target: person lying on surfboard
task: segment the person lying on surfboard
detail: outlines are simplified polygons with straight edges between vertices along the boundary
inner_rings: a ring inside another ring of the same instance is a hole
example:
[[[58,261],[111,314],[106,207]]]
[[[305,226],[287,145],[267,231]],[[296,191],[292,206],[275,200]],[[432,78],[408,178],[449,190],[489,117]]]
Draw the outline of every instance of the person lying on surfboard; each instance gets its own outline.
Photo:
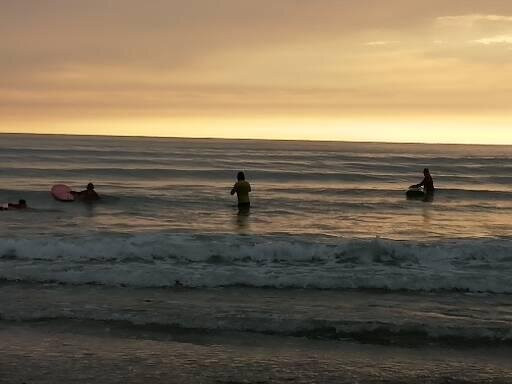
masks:
[[[0,210],[17,209],[23,209],[27,208],[27,205],[25,200],[24,199],[20,199],[18,203],[13,203],[1,204],[0,206]]]
[[[422,182],[418,184],[410,186],[410,188],[419,188],[423,185],[425,193],[430,195],[434,194],[435,189],[432,176],[431,176],[428,168],[425,168],[423,172],[424,174],[424,178]]]
[[[99,200],[100,198],[96,191],[94,190],[94,186],[92,182],[87,185],[87,189],[79,192],[75,191],[71,191],[70,193],[76,198],[80,199],[84,201],[92,201]]]

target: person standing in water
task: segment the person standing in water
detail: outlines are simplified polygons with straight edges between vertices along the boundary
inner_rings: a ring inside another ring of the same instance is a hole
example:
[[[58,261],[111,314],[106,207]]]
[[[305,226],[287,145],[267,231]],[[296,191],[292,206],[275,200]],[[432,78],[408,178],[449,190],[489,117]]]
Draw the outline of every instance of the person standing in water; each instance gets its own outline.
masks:
[[[249,209],[250,205],[249,192],[251,192],[251,187],[249,183],[245,180],[245,176],[244,172],[239,171],[237,175],[237,181],[234,185],[231,191],[231,195],[237,194],[238,202],[238,209]]]
[[[423,186],[425,194],[428,195],[433,195],[435,191],[433,179],[428,168],[424,168],[424,178],[422,182],[418,184],[414,185],[413,185],[409,188],[418,188],[422,186]]]

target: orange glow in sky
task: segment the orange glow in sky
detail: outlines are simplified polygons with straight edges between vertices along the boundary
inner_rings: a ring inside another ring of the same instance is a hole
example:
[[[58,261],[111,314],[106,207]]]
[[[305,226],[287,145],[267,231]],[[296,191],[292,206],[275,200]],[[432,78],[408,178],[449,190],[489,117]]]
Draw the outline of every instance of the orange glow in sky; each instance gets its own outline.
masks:
[[[61,0],[28,0],[3,4],[0,16],[1,47],[3,59],[0,63],[0,132],[134,135],[149,136],[213,137],[326,140],[403,141],[512,144],[512,1],[470,0],[460,2],[408,0],[314,1],[291,0],[247,2],[235,0],[205,1],[143,1],[127,0],[72,2]]]

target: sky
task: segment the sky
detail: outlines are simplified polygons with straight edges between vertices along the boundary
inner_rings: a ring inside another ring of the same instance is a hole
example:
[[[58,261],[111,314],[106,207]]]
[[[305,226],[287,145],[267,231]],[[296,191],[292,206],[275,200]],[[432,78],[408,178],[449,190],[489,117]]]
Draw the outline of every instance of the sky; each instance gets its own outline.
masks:
[[[512,144],[512,1],[508,0],[192,0],[87,0],[3,0],[0,15],[0,132],[91,134],[157,136],[416,142],[430,142]]]

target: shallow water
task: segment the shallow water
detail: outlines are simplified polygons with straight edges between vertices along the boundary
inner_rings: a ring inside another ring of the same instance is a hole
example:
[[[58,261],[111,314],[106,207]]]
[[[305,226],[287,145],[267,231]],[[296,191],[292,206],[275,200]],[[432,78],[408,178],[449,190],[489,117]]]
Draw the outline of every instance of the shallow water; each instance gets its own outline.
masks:
[[[24,197],[32,208],[26,211],[0,211],[0,278],[10,280],[51,281],[156,287],[173,286],[176,280],[187,286],[208,287],[239,285],[280,287],[339,288],[378,288],[420,290],[451,289],[493,292],[512,292],[509,277],[512,272],[512,228],[511,147],[297,142],[9,135],[0,135],[0,201],[14,201]],[[96,204],[61,203],[52,199],[48,191],[54,183],[66,183],[78,190],[92,180],[104,199]],[[433,202],[405,200],[404,191],[408,185],[420,181],[423,166],[430,166],[438,190]],[[238,169],[244,169],[253,187],[251,214],[240,214],[229,192]]]
[[[7,228],[7,235],[23,237],[24,233],[37,234],[66,234],[104,231],[135,234],[150,232],[232,233],[241,231],[255,235],[268,234],[285,234],[301,236],[329,236],[351,238],[384,238],[402,240],[497,237],[512,235],[512,223],[509,218],[512,211],[512,147],[294,142],[90,137],[1,135],[0,146],[1,173],[0,201],[26,199],[38,211],[19,214],[4,213],[0,219]],[[106,201],[91,207],[78,204],[64,205],[49,198],[48,191],[53,184],[65,183],[76,189],[82,189],[90,181],[94,182]],[[244,170],[253,187],[251,220],[237,217],[233,199],[228,193],[238,170]],[[434,204],[406,200],[403,195],[408,185],[421,181],[424,166],[430,167],[438,189]]]

